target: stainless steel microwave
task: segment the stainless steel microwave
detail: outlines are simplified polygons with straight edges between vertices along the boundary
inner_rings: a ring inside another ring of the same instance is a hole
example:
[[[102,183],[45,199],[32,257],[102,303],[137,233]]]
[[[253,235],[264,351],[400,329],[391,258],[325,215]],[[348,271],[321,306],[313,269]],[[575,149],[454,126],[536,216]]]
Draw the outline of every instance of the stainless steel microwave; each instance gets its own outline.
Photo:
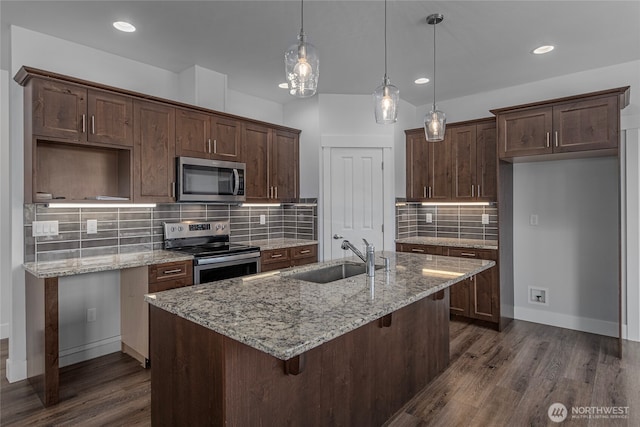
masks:
[[[223,202],[232,203],[245,201],[245,163],[223,161],[186,157],[176,157],[177,168],[176,173],[176,199],[180,202]]]

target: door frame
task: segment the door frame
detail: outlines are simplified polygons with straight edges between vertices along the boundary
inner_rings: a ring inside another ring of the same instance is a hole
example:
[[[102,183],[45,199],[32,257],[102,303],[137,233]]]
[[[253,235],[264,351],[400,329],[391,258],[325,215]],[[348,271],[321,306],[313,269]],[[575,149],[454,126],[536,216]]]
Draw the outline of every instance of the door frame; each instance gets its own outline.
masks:
[[[321,162],[320,171],[321,175],[320,184],[320,199],[318,205],[318,217],[323,219],[319,223],[318,236],[323,236],[319,242],[319,253],[322,257],[320,261],[331,258],[331,219],[328,215],[331,211],[331,199],[330,195],[331,181],[330,173],[332,148],[371,149],[382,149],[383,169],[383,221],[384,225],[383,238],[383,248],[376,248],[376,251],[384,250],[389,251],[395,251],[395,174],[393,150],[394,146],[394,138],[392,134],[387,136],[375,135],[321,135]]]

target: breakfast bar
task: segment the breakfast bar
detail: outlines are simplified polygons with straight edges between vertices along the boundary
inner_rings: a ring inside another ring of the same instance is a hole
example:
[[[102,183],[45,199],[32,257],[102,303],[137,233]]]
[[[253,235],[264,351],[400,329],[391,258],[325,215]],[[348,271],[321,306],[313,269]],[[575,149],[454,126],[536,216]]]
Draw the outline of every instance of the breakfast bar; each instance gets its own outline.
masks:
[[[389,270],[377,269],[374,277],[360,274],[324,283],[301,280],[301,273],[321,270],[344,264],[362,264],[358,258],[336,260],[151,294],[145,297],[150,304],[150,349],[152,360],[152,424],[225,425],[380,425],[447,366],[449,357],[449,286],[494,266],[494,261],[388,252],[376,253],[375,265],[382,266],[384,257],[389,259]]]

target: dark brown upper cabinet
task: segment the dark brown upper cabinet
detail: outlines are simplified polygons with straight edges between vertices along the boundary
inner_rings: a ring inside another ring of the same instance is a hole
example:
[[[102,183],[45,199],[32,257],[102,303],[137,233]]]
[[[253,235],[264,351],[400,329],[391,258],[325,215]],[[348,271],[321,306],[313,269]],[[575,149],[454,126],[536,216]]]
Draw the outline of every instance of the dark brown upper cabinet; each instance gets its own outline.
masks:
[[[156,102],[135,100],[134,105],[134,143],[134,198],[137,202],[166,203],[175,201],[175,108]]]
[[[446,138],[441,142],[427,142],[422,128],[404,131],[406,135],[407,199],[413,201],[442,201],[451,199],[451,180],[450,141]]]
[[[131,97],[96,89],[88,89],[79,85],[54,80],[34,79],[32,87],[32,102],[33,134],[38,136],[64,139],[69,141],[130,146],[133,145],[132,110],[132,101]]]
[[[497,116],[499,158],[509,161],[524,161],[526,157],[535,156],[542,160],[548,159],[608,155],[616,155],[619,142],[620,110],[629,103],[629,87],[615,89],[519,106],[505,108],[491,111]]]
[[[447,130],[451,143],[452,157],[452,199],[456,201],[497,201],[497,172],[496,133],[495,118],[449,125]]]
[[[241,161],[241,122],[234,120],[209,114],[199,111],[178,108],[176,116],[176,151],[178,156],[183,156],[230,161]]]
[[[257,202],[295,202],[299,197],[299,133],[267,127],[255,124],[245,124],[243,129],[242,148],[245,162],[247,166],[246,193],[248,201]]]

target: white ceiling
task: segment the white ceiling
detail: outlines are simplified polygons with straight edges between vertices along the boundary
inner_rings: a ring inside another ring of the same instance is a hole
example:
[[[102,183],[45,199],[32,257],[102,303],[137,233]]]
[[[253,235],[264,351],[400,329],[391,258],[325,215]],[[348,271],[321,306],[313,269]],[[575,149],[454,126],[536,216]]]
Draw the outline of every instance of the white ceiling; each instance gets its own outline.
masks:
[[[388,73],[392,83],[399,87],[401,98],[417,106],[432,103],[432,84],[417,86],[412,82],[419,76],[433,77],[433,27],[425,23],[426,16],[435,12],[445,14],[444,22],[437,26],[437,99],[449,99],[589,69],[640,59],[640,1],[410,1],[388,0]],[[195,64],[226,74],[231,89],[283,103],[293,99],[277,84],[284,81],[283,51],[295,42],[300,26],[300,1],[288,1],[13,1],[1,0],[0,7],[3,34],[2,66],[8,68],[7,25],[12,24],[79,43],[176,72],[181,71]],[[306,0],[303,26],[310,40],[320,51],[319,93],[370,94],[380,84],[384,73],[383,48],[383,0],[352,1]],[[128,35],[114,30],[111,25],[114,20],[128,20],[139,30]],[[553,44],[558,47],[548,55],[532,55],[529,51],[542,44]]]

